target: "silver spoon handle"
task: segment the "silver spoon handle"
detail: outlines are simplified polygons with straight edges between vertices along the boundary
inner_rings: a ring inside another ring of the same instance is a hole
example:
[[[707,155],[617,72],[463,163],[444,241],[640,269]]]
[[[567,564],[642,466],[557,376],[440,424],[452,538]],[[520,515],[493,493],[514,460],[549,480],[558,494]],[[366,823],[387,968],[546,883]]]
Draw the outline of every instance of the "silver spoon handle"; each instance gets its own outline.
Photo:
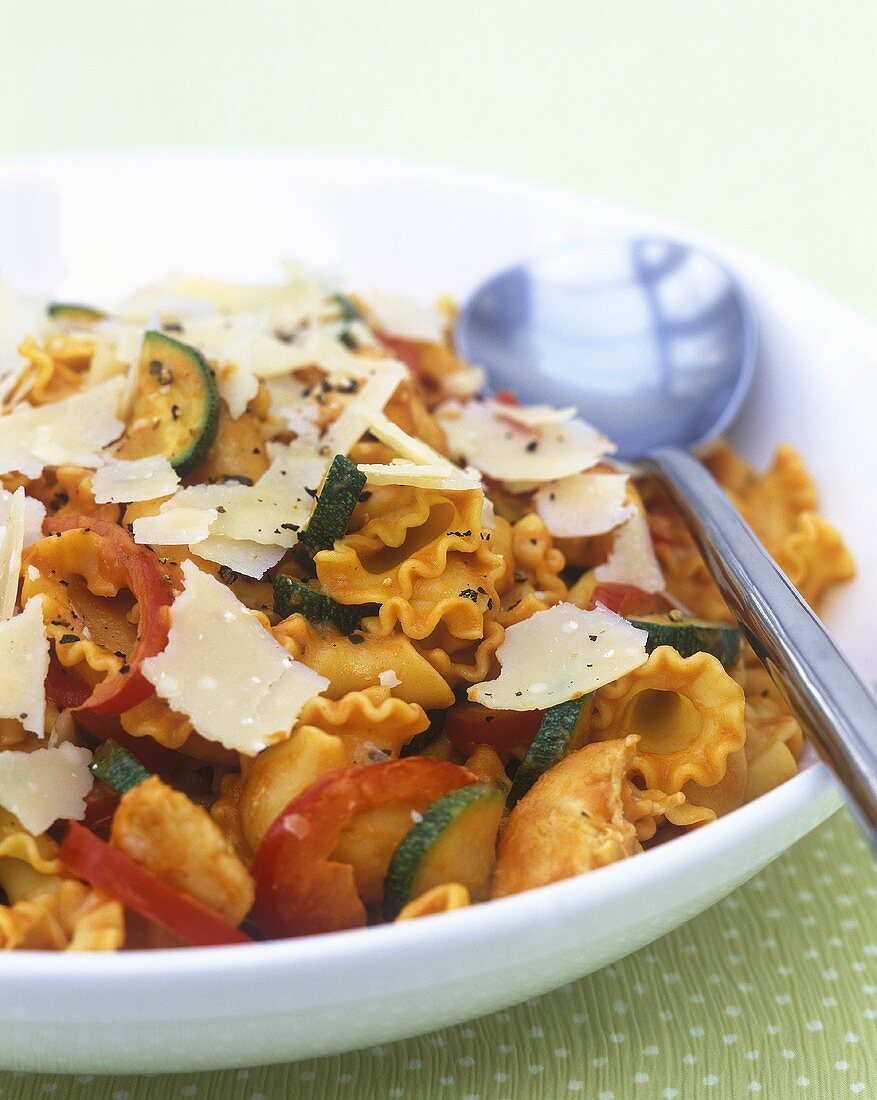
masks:
[[[814,746],[837,774],[873,846],[877,852],[877,702],[834,644],[822,625],[700,462],[682,450],[664,449],[652,453],[642,465],[661,479],[688,524],[720,592],[739,621],[746,637],[809,735]]]

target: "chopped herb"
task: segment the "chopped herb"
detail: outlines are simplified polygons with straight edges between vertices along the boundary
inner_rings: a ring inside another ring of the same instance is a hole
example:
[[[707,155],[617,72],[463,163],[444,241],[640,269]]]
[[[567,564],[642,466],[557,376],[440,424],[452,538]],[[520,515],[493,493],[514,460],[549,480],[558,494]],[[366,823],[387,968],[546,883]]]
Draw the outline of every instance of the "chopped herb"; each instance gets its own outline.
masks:
[[[218,577],[225,585],[233,585],[238,578],[238,574],[233,569],[226,565],[221,565],[218,571]]]
[[[71,633],[64,633],[59,640],[59,644],[73,644],[79,642],[80,640],[79,636]]]
[[[473,603],[477,603],[478,598],[478,594],[473,588],[465,588],[458,593],[458,596],[472,601]]]

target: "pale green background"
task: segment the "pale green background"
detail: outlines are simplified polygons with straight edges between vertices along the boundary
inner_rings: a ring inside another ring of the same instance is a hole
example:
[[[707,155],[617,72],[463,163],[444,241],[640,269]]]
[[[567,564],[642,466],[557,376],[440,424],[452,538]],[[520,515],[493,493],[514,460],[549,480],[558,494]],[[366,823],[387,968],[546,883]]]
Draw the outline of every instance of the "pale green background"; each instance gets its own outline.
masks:
[[[807,274],[877,318],[877,223],[871,212],[877,189],[877,2],[873,0],[651,0],[343,3],[233,2],[0,0],[0,154],[74,148],[170,144],[311,146],[408,156],[506,171],[609,195],[696,223]],[[335,1098],[653,1100],[700,1098],[779,1100],[877,1096],[877,874],[849,822],[837,817],[723,904],[614,968],[508,1013],[407,1043],[284,1068],[147,1079],[0,1075],[0,1097],[118,1100]]]

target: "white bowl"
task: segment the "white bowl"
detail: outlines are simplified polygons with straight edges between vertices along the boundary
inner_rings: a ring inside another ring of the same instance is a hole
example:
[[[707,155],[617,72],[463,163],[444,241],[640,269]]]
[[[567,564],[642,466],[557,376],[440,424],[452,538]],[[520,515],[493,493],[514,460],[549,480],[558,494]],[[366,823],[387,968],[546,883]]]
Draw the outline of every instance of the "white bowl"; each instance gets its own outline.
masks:
[[[82,299],[107,300],[171,268],[248,278],[272,277],[279,257],[298,257],[344,274],[353,285],[401,291],[428,298],[447,291],[462,297],[486,274],[528,253],[575,238],[618,231],[666,232],[706,244],[730,262],[753,292],[762,323],[763,353],[758,380],[733,435],[746,454],[762,462],[776,442],[789,439],[805,453],[823,493],[824,511],[843,530],[861,567],[861,579],[833,601],[827,618],[846,650],[869,680],[875,680],[877,565],[865,440],[874,436],[877,329],[802,279],[715,240],[608,201],[466,171],[325,154],[144,152],[135,154],[44,157],[0,162],[0,271],[31,288]],[[0,992],[6,1023],[0,1031],[0,1065],[27,1070],[112,1072],[202,1069],[295,1059],[392,1040],[490,1012],[602,967],[678,926],[739,885],[836,809],[841,799],[825,766],[812,762],[792,781],[702,830],[590,875],[451,914],[405,924],[241,947],[96,955],[5,954],[0,961]]]

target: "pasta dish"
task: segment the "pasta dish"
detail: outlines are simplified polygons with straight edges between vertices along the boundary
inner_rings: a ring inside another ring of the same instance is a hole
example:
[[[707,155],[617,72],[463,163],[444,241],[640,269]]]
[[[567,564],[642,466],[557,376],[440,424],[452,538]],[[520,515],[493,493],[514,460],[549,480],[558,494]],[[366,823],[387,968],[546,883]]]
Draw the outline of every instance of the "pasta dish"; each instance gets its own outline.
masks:
[[[0,288],[0,946],[8,948],[106,950],[227,944],[326,932],[441,913],[586,873],[708,824],[792,777],[802,748],[802,730],[743,638],[680,517],[658,485],[613,458],[613,443],[571,409],[522,404],[453,351],[454,305],[426,309],[390,295],[353,295],[291,267],[284,283],[251,286],[177,275],[107,311],[89,305],[27,302]],[[784,444],[761,474],[720,441],[703,461],[811,606],[854,571],[840,534],[817,511],[816,489],[797,451]]]

